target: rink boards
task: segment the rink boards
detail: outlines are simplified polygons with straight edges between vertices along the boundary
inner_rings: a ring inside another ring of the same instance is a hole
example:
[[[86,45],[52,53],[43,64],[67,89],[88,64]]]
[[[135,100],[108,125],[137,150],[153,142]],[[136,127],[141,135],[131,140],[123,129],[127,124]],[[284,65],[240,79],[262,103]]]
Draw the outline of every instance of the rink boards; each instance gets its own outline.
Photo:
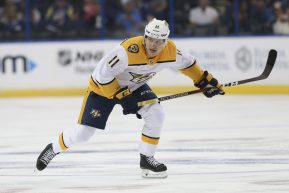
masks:
[[[0,44],[0,96],[43,96],[56,95],[60,96],[77,95],[81,95],[84,91],[87,85],[91,73],[98,62],[114,46],[120,42],[120,40],[96,40],[94,41],[52,42],[24,43]],[[258,37],[226,38],[222,37],[220,38],[190,38],[174,39],[178,49],[190,52],[196,58],[198,63],[205,69],[211,72],[220,82],[225,83],[252,77],[259,75],[263,70],[265,65],[269,49],[276,49],[278,53],[276,64],[271,74],[268,79],[243,86],[225,89],[230,93],[243,93],[289,94],[289,81],[288,77],[289,69],[289,37]],[[191,80],[176,71],[164,70],[157,75],[150,83],[156,92],[160,94],[174,93],[189,89],[193,89]]]

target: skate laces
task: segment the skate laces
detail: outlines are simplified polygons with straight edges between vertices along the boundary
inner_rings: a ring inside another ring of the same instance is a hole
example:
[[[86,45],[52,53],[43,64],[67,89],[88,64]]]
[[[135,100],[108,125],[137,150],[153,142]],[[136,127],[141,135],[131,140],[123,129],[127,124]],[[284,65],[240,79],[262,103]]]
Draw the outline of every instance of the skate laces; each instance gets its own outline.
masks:
[[[152,166],[156,167],[160,165],[162,165],[162,164],[155,160],[154,157],[146,157],[146,159],[150,165],[154,165]]]
[[[43,162],[45,165],[49,165],[47,164],[55,157],[56,153],[53,152],[52,148],[51,148],[47,150],[40,159],[42,163]]]

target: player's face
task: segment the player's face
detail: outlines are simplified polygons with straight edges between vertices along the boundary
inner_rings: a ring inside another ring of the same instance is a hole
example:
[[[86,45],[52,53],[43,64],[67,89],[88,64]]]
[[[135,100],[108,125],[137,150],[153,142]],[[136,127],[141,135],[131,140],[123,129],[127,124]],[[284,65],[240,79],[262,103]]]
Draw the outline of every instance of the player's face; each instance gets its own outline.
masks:
[[[144,41],[145,41],[145,46],[147,55],[149,58],[157,56],[162,50],[166,44],[166,41],[161,39],[157,39],[149,37],[146,37]]]

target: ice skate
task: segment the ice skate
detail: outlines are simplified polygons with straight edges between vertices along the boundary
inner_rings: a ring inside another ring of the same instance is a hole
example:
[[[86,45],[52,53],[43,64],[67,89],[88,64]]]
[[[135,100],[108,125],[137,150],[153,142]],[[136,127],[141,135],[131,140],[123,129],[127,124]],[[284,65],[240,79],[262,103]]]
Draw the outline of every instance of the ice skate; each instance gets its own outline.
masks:
[[[152,155],[151,157],[140,154],[140,167],[142,170],[142,177],[147,178],[166,178],[167,176],[167,172],[166,174],[167,168],[163,163],[158,163],[160,162],[156,161],[154,157]]]
[[[52,143],[50,143],[50,145],[49,143],[43,151],[42,151],[37,160],[36,167],[39,171],[40,171],[46,168],[49,163],[58,153],[56,153],[54,152],[52,147]]]

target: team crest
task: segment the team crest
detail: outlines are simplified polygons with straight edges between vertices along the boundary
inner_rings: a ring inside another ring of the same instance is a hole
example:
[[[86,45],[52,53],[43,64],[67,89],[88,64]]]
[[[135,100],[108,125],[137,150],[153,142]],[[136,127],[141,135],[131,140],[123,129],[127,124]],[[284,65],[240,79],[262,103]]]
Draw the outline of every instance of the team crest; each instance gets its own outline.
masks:
[[[101,116],[101,112],[99,110],[93,109],[92,109],[90,113],[91,117],[93,118],[97,118]]]
[[[128,51],[132,53],[138,53],[139,52],[139,48],[137,44],[133,44],[128,47]]]
[[[138,84],[146,81],[152,78],[156,73],[154,72],[149,73],[145,74],[137,74],[132,72],[128,72],[132,75],[133,78],[129,81],[131,81]]]
[[[153,65],[154,64],[154,60],[153,59],[149,59],[148,62],[149,65]]]

